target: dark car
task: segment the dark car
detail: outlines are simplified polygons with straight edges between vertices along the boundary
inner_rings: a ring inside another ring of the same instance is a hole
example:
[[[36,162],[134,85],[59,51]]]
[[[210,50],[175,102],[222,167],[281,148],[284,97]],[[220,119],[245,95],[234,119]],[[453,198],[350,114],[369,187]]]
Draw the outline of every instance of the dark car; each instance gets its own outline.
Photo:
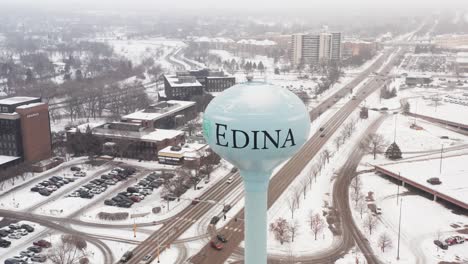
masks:
[[[0,239],[0,247],[3,248],[7,248],[11,245],[11,241],[6,240],[4,239]]]
[[[134,187],[128,187],[127,190],[127,192],[132,193],[137,193],[138,191],[138,189]]]
[[[40,194],[44,196],[49,196],[51,193],[47,190],[43,189],[39,191],[39,195]]]
[[[117,202],[117,207],[130,208],[133,204],[132,202],[122,201],[118,203]]]
[[[83,198],[90,199],[94,197],[94,194],[89,193],[85,192],[81,193],[80,192],[80,197]]]
[[[5,237],[9,235],[9,232],[5,230],[1,229],[0,232],[0,237]]]
[[[226,213],[227,212],[231,209],[231,205],[227,204],[225,205],[224,206],[222,212]]]
[[[431,178],[430,178],[426,181],[429,183],[433,185],[440,185],[442,183],[439,178],[435,177]]]
[[[72,171],[81,171],[81,168],[76,166],[73,166],[69,169]]]
[[[34,228],[31,226],[27,224],[23,224],[22,226],[21,224],[21,228],[25,229],[26,231],[30,233],[33,232],[34,232]]]
[[[318,130],[320,131],[324,131],[324,129],[326,128],[322,127]]]
[[[215,225],[217,224],[220,219],[218,216],[216,216],[212,217],[212,219],[210,220],[210,224]]]
[[[32,252],[37,253],[38,253],[42,252],[42,248],[38,246],[31,246],[26,249]]]
[[[448,244],[442,241],[438,240],[434,240],[434,244],[441,248],[442,249],[447,250],[448,248]]]
[[[224,235],[218,234],[217,237],[217,239],[223,243],[227,243],[228,241]]]
[[[5,260],[4,263],[5,264],[22,264],[26,263],[26,262],[20,259],[10,258],[9,258]]]
[[[44,187],[40,188],[42,187],[34,186],[36,187],[32,187],[30,190],[33,192],[38,192],[43,189],[44,189]]]
[[[110,206],[114,206],[118,203],[116,201],[112,200],[106,200],[105,199],[104,204]]]
[[[235,167],[234,167],[231,169],[231,173],[235,173],[239,170]]]
[[[33,242],[34,247],[35,246],[38,246],[44,248],[49,248],[51,247],[51,243],[48,241],[44,240],[41,240]]]
[[[133,252],[132,251],[128,251],[125,253],[124,254],[120,260],[120,262],[124,263],[131,259],[133,255]]]
[[[38,255],[33,255],[35,256],[31,257],[31,261],[35,262],[39,262],[42,263],[46,261],[47,259],[47,257],[46,256],[41,254],[36,254]]]

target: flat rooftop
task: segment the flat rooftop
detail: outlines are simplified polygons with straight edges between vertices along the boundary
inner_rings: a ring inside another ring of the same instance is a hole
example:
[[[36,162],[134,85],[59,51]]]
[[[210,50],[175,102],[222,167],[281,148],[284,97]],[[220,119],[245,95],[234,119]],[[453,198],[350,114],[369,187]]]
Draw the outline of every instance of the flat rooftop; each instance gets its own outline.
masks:
[[[140,140],[140,141],[156,143],[167,139],[171,139],[184,134],[184,132],[177,130],[155,129],[147,129],[134,124],[128,123],[122,123],[116,122],[114,123],[107,123],[92,129],[92,134],[99,136],[103,136],[111,138],[122,138]]]
[[[196,103],[192,101],[186,101],[170,100],[165,102],[161,102],[153,105],[144,110],[133,113],[122,117],[122,120],[134,120],[155,121],[165,117],[170,116],[180,111],[195,105]]]
[[[187,78],[183,80],[185,81],[181,81],[178,76],[174,75],[165,75],[166,80],[168,81],[171,87],[202,87],[202,84],[195,78]]]
[[[26,103],[33,100],[37,100],[41,98],[33,97],[9,97],[11,98],[0,99],[0,105],[14,105],[19,104]]]

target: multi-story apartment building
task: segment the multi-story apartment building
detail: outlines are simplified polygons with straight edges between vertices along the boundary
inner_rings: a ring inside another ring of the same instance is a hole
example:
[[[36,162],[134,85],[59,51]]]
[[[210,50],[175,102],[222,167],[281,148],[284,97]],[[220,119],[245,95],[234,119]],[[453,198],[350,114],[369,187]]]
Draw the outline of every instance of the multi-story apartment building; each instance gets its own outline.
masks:
[[[341,33],[333,33],[323,32],[319,34],[298,34],[292,35],[290,55],[292,64],[294,65],[298,65],[302,63],[307,64],[318,64],[322,62],[328,63],[328,62],[341,60],[342,48]]]

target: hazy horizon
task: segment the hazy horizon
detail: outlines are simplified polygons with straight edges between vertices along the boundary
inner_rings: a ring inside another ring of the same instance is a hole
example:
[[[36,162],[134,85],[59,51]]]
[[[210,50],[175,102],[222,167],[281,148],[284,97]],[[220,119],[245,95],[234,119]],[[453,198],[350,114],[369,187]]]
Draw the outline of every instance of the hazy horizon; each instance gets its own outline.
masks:
[[[96,1],[88,0],[71,0],[67,1],[59,0],[43,0],[39,1],[31,0],[0,0],[0,6],[57,9],[65,8],[74,11],[78,11],[72,9],[105,9],[116,10],[114,9],[139,10],[182,9],[244,9],[252,11],[271,9],[354,9],[383,9],[388,8],[405,10],[406,9],[443,9],[461,8],[468,9],[468,5],[467,0],[416,0],[412,1],[404,0],[380,1],[370,0],[309,0],[290,0],[286,3],[279,0],[239,0],[235,1],[221,0],[200,0],[196,1],[190,0],[157,1],[147,0],[100,0]]]

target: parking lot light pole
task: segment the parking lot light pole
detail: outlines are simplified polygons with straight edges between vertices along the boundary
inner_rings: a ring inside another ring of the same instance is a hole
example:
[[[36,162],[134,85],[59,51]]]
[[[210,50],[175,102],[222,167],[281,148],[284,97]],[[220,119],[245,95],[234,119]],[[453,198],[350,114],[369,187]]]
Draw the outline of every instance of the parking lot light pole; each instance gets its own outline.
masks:
[[[397,258],[395,259],[399,260],[400,258],[400,240],[401,224],[402,208],[402,199],[401,197],[400,206],[399,220],[398,231],[398,239],[397,254]]]

